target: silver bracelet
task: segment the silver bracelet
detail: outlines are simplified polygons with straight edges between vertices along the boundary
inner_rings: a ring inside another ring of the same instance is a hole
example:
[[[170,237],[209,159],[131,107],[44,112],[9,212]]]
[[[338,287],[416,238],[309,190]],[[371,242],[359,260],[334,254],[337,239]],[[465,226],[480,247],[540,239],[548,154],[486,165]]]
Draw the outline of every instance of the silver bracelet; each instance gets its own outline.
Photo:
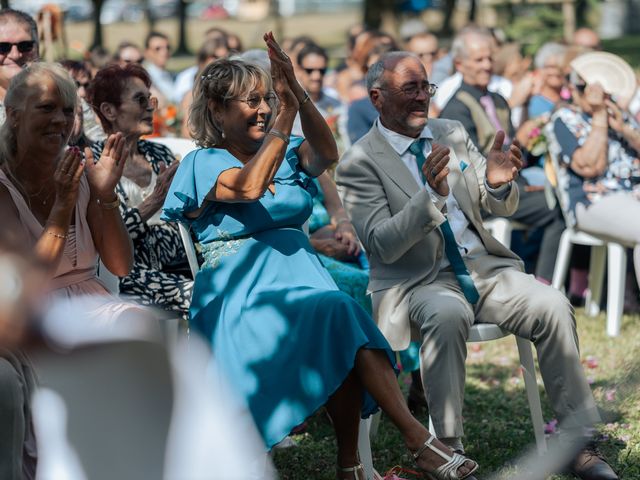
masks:
[[[289,136],[288,136],[282,132],[274,128],[272,128],[266,133],[272,135],[281,140],[287,145],[289,144],[290,140]]]

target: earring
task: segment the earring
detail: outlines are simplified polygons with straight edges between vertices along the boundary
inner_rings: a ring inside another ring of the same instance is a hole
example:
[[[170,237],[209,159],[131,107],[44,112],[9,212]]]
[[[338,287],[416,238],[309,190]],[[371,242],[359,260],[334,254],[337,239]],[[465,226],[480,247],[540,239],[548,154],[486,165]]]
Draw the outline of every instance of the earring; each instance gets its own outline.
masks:
[[[225,131],[221,131],[221,138],[224,140],[226,137],[225,133],[223,132]]]

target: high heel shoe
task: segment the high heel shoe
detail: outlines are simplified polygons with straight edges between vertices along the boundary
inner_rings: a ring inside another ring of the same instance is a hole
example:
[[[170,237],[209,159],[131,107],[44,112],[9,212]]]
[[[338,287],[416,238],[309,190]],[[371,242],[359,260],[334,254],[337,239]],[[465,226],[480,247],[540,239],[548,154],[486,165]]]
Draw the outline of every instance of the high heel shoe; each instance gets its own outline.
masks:
[[[366,477],[364,467],[362,463],[360,463],[351,467],[337,467],[337,476],[338,480],[356,480],[366,480]]]
[[[435,437],[431,435],[420,448],[412,455],[416,463],[426,449],[430,449],[447,462],[430,472],[425,471],[425,474],[432,480],[460,480],[469,478],[477,469],[478,465],[475,461],[471,460],[464,456],[454,452],[451,456],[434,445],[432,443]],[[460,476],[457,471],[469,461],[474,464],[465,475]]]

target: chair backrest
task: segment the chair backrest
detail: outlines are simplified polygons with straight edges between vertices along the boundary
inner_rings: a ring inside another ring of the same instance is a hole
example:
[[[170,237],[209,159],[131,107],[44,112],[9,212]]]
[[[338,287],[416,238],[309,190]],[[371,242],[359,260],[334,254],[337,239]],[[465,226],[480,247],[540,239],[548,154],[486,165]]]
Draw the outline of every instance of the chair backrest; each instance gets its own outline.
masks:
[[[182,223],[178,223],[179,231],[183,244],[191,271],[194,278],[199,271],[200,270],[200,266],[198,262],[196,250],[188,228]]]
[[[194,141],[191,139],[172,137],[154,137],[148,139],[151,141],[162,144],[168,147],[177,158],[178,156],[180,161],[182,159],[190,152],[198,148]]]

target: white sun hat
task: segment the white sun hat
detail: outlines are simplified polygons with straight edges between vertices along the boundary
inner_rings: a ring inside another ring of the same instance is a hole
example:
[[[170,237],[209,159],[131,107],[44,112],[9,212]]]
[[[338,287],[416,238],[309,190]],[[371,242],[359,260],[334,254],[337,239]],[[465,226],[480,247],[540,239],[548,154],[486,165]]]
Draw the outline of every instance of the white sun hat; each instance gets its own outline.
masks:
[[[634,95],[638,86],[636,76],[632,68],[627,62],[617,55],[606,52],[589,52],[574,59],[570,64],[571,68],[588,84],[598,83],[601,84],[605,92],[613,96],[618,104],[623,108],[627,107]]]

